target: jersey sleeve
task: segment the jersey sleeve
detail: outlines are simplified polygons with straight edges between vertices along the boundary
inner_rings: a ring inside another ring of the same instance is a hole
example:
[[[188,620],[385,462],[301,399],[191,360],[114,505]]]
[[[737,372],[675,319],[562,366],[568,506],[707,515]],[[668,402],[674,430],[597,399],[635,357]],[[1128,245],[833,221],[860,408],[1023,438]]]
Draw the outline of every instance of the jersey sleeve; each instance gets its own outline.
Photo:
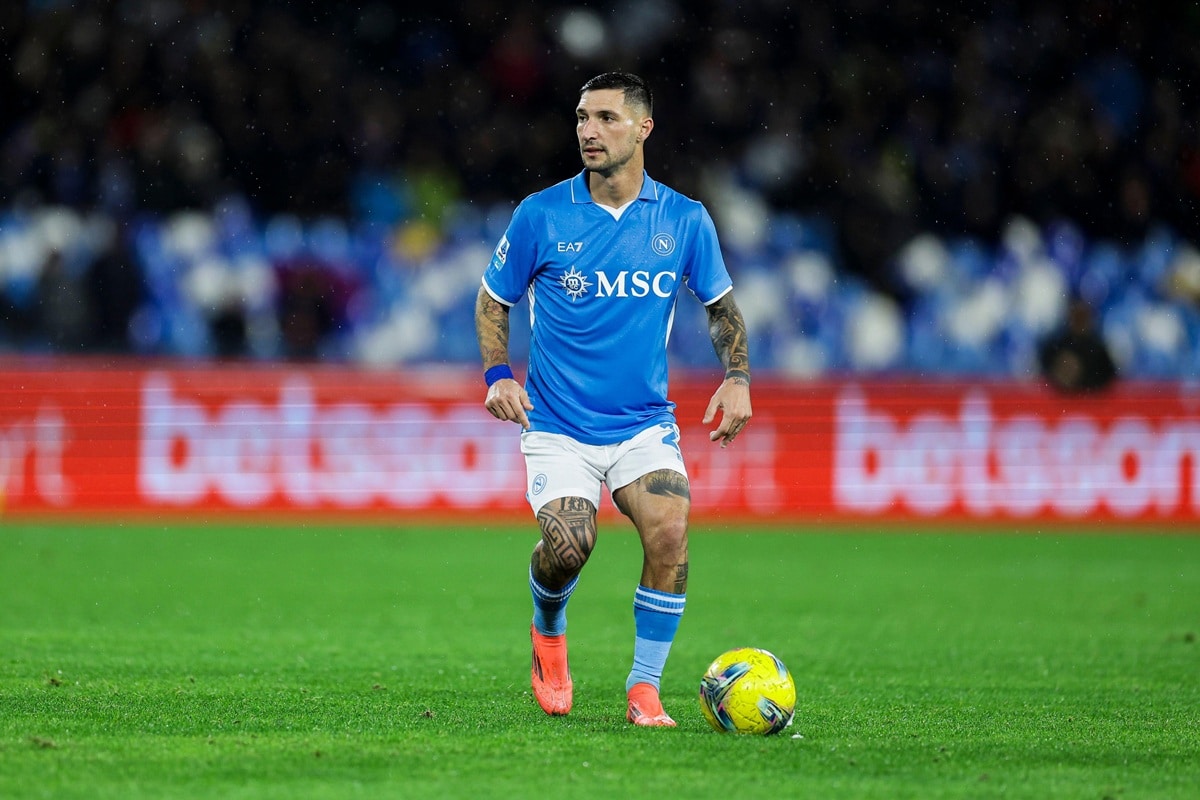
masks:
[[[483,276],[483,286],[498,301],[512,306],[519,302],[532,280],[532,273],[536,260],[536,239],[533,235],[527,203],[522,202],[515,211],[508,227],[498,243]]]
[[[702,205],[699,210],[700,218],[698,228],[692,244],[688,286],[695,296],[706,306],[718,300],[732,289],[732,281],[723,258],[715,225],[707,210]]]

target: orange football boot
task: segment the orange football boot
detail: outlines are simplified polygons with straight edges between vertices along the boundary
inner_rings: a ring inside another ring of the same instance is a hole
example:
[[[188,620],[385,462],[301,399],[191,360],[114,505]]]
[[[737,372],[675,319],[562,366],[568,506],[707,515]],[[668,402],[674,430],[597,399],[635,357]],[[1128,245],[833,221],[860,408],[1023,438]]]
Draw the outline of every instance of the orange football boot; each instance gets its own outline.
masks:
[[[628,692],[628,705],[627,720],[638,726],[651,727],[676,727],[676,722],[663,710],[658,689],[647,683],[636,683]]]
[[[531,683],[534,696],[541,707],[549,716],[565,716],[571,710],[573,699],[573,684],[568,665],[566,635],[548,636],[540,634],[531,624],[532,656]]]

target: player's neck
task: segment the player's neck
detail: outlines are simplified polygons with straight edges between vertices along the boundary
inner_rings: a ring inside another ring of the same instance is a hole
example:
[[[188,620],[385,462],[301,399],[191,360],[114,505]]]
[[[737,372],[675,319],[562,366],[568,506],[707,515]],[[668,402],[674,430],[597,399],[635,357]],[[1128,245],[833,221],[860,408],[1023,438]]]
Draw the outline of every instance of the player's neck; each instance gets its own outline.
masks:
[[[588,186],[593,202],[612,208],[621,208],[637,198],[641,192],[644,175],[643,167],[629,165],[608,177],[598,172],[589,172],[588,177]]]

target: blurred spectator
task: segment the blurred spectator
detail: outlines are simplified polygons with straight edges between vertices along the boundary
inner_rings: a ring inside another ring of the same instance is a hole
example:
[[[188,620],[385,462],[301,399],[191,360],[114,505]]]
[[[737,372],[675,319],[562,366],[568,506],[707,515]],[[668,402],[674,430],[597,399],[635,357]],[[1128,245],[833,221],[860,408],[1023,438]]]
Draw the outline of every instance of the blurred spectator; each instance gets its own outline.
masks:
[[[345,307],[351,290],[330,267],[308,261],[280,264],[280,297],[279,314],[283,343],[283,356],[290,360],[312,360],[337,355],[327,349],[329,340],[339,332],[345,332]]]
[[[92,328],[87,341],[91,348],[103,352],[120,352],[129,349],[130,322],[143,300],[144,290],[140,268],[133,253],[129,252],[122,232],[114,231],[96,257],[87,274],[86,285],[92,308]]]
[[[1039,359],[1043,375],[1052,387],[1064,392],[1073,393],[1093,392],[1107,388],[1117,377],[1117,369],[1107,344],[1095,324],[1091,307],[1082,299],[1074,299],[1069,306],[1066,325],[1043,342],[1039,351]]]
[[[78,271],[69,268],[61,251],[54,249],[49,252],[41,269],[37,286],[37,301],[34,309],[36,346],[70,354],[79,354],[87,347],[92,329],[93,301]]]

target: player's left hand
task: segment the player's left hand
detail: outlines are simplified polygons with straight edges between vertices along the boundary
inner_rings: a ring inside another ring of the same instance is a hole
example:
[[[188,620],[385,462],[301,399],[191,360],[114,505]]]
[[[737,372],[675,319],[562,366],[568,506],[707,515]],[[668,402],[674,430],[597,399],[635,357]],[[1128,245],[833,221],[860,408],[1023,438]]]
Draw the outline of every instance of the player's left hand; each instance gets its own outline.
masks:
[[[718,410],[722,411],[722,418],[716,429],[710,432],[710,441],[720,442],[722,449],[731,443],[747,424],[752,415],[749,384],[743,378],[726,378],[718,388],[710,400],[702,424],[710,424],[716,417]]]

